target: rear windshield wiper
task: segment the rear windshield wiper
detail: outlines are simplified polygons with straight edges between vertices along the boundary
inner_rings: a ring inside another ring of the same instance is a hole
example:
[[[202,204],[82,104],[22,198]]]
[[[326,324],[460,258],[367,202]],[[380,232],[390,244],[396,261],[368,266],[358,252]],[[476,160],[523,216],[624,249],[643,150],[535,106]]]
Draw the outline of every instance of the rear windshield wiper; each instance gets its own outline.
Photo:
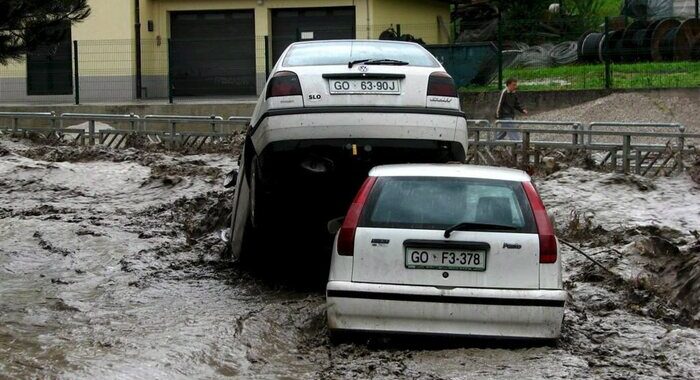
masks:
[[[348,68],[352,68],[356,64],[362,63],[368,65],[408,65],[409,62],[391,59],[362,59],[360,60],[356,60],[348,62]]]
[[[517,230],[517,227],[513,226],[493,224],[475,223],[467,222],[463,222],[452,226],[445,230],[444,235],[445,238],[449,238],[452,232],[459,230],[487,230],[510,231]]]
[[[362,60],[358,60],[350,61],[348,64],[348,68],[351,68],[356,64],[364,63],[370,61],[370,59],[360,59]]]
[[[375,59],[364,62],[364,64],[369,65],[399,65],[401,66],[405,65],[409,65],[409,62],[399,60],[389,59]]]

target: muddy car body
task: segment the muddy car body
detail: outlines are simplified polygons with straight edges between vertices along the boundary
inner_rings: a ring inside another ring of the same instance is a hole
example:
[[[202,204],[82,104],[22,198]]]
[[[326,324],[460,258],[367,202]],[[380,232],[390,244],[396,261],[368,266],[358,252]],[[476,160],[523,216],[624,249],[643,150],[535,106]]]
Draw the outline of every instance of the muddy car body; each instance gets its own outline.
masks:
[[[561,262],[553,229],[541,200],[526,173],[517,170],[463,165],[392,165],[373,168],[352,204],[336,238],[327,288],[327,313],[329,330],[333,333],[353,331],[457,335],[539,339],[557,339],[560,334],[566,297],[562,282]]]
[[[270,75],[265,91],[260,97],[251,119],[243,151],[232,220],[232,244],[234,257],[239,257],[245,240],[254,231],[263,230],[276,223],[282,215],[295,215],[294,227],[305,225],[307,234],[328,237],[325,227],[327,220],[343,215],[354,194],[372,166],[391,163],[464,161],[467,145],[466,117],[461,110],[453,80],[431,54],[417,44],[389,41],[316,41],[292,44],[282,55]]]

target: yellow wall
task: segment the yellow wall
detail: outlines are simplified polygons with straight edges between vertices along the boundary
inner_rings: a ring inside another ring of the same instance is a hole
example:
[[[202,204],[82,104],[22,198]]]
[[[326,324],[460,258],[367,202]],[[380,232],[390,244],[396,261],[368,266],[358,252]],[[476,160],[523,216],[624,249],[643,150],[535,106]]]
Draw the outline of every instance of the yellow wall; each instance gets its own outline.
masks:
[[[72,36],[74,40],[108,40],[133,39],[134,33],[134,0],[89,0],[89,4],[91,8],[91,14],[87,19],[80,23],[74,25],[72,29]]]
[[[445,29],[438,26],[437,15],[449,24],[449,3],[433,0],[262,0],[262,4],[258,4],[258,0],[140,0],[143,75],[167,75],[167,41],[169,34],[169,12],[176,11],[218,9],[254,9],[258,51],[257,68],[258,73],[264,73],[265,69],[263,36],[270,35],[270,9],[279,8],[332,6],[355,6],[357,38],[377,38],[382,31],[391,25],[401,24],[401,31],[422,38],[428,43],[447,43],[449,38]],[[110,76],[133,75],[135,71],[134,46],[134,0],[88,0],[92,10],[90,17],[72,28],[72,38],[79,41],[80,59],[80,68],[83,75]],[[26,75],[26,65],[23,60],[0,68],[0,77],[21,77]],[[147,20],[153,20],[154,32],[147,31]]]
[[[142,12],[142,37],[144,41],[143,48],[143,66],[145,75],[164,75],[167,71],[167,41],[169,34],[169,13],[174,11],[205,10],[253,9],[255,13],[255,20],[256,48],[258,52],[258,58],[256,64],[257,72],[265,72],[264,43],[263,36],[270,35],[270,9],[279,8],[297,8],[327,6],[355,6],[357,23],[363,25],[367,22],[359,22],[367,18],[367,0],[264,0],[260,6],[256,0],[141,0],[147,8],[147,13]],[[154,32],[148,32],[146,28],[148,19],[154,20]],[[357,34],[359,38],[366,38],[366,33],[358,28]]]
[[[91,14],[87,19],[72,26],[71,33],[71,38],[85,43],[79,46],[79,50],[85,54],[85,62],[81,61],[81,68],[87,76],[93,71],[109,72],[113,75],[130,75],[132,70],[132,64],[113,58],[118,55],[129,56],[133,54],[134,28],[134,0],[90,0]],[[0,67],[0,77],[19,77],[26,76],[26,62],[22,60]]]
[[[417,38],[422,38],[427,44],[444,43],[449,42],[450,5],[446,2],[431,0],[374,0],[372,10],[373,38],[378,38],[380,33],[388,27],[401,24],[401,34],[411,34]],[[443,21],[444,26],[438,25],[438,15]]]

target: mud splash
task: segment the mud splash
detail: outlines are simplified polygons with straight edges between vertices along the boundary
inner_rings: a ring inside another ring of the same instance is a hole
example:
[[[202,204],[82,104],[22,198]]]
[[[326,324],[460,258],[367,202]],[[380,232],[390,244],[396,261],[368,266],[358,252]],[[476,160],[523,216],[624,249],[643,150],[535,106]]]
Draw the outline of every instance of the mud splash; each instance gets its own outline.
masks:
[[[539,180],[538,184],[556,217],[558,227],[567,238],[573,209],[580,215],[593,215],[588,226],[583,218],[577,228],[585,230],[575,241],[588,250],[607,250],[594,256],[621,276],[614,279],[571,250],[562,251],[570,297],[562,340],[554,346],[439,339],[397,339],[373,336],[338,345],[330,344],[325,327],[323,287],[299,283],[307,274],[299,267],[243,269],[220,258],[225,248],[217,233],[227,225],[232,193],[220,187],[220,179],[235,163],[231,154],[190,154],[179,152],[43,146],[23,141],[0,140],[0,183],[0,378],[32,377],[217,378],[227,376],[242,378],[476,378],[696,378],[700,376],[700,333],[682,322],[683,311],[675,302],[666,304],[657,312],[663,294],[680,300],[697,293],[694,283],[684,288],[676,278],[661,286],[671,292],[654,293],[641,281],[634,287],[632,279],[641,272],[663,278],[669,272],[687,279],[697,272],[697,262],[675,259],[693,254],[697,241],[689,231],[700,223],[687,205],[698,191],[683,178],[660,179],[641,188],[637,184],[581,169],[566,169]],[[663,243],[645,243],[655,235],[668,241],[678,252]],[[630,212],[629,203],[639,206]]]

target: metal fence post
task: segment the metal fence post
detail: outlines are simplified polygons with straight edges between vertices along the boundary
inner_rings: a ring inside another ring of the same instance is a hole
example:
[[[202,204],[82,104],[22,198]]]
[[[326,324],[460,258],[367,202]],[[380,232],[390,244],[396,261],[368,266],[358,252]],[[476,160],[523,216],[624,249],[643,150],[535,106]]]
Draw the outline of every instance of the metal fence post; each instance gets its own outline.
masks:
[[[130,113],[130,119],[129,121],[130,131],[133,132],[136,130],[136,123],[134,119],[135,116],[134,113]]]
[[[177,146],[176,137],[176,122],[172,121],[170,123],[170,134],[171,144],[171,148],[175,148]]]
[[[498,90],[502,90],[503,86],[503,62],[502,53],[503,49],[502,42],[502,18],[500,10],[498,14],[497,25],[497,47],[498,51],[497,53],[498,75]]]
[[[270,55],[269,36],[265,34],[264,39],[264,51],[265,67],[266,81],[268,77],[269,79],[270,71],[271,71],[270,64]]]
[[[75,104],[78,105],[80,104],[80,89],[79,66],[79,61],[78,40],[73,41],[74,55],[74,86]]]
[[[530,132],[526,131],[527,132],[523,132],[522,149],[522,165],[524,166],[529,164],[529,160],[530,138]]]
[[[51,111],[51,128],[53,132],[56,132],[57,127],[56,124],[56,116],[55,111]]]
[[[13,134],[16,134],[18,131],[18,125],[19,119],[15,117],[16,118],[12,118],[12,128]]]
[[[631,151],[631,136],[627,134],[623,135],[623,151],[622,149],[623,158],[622,165],[623,165],[622,169],[625,174],[629,173],[630,169],[630,156],[629,158]]]
[[[474,155],[473,160],[474,158],[474,162],[477,166],[480,162],[479,155],[479,150],[478,152],[480,140],[480,131],[476,131],[474,136],[474,140],[473,145]]]
[[[211,131],[212,133],[216,133],[216,115],[211,115],[210,117],[212,121],[211,124]]]
[[[89,126],[89,144],[90,146],[94,146],[95,144],[95,120],[89,120],[88,124]]]
[[[684,170],[683,156],[684,144],[685,136],[684,138],[685,127],[683,126],[679,126],[679,130],[680,134],[678,138],[678,147],[677,160],[679,168],[681,172]]]
[[[605,17],[604,27],[603,46],[602,46],[604,58],[605,82],[605,89],[610,89],[612,80],[611,76],[611,66],[608,51],[608,46],[607,39],[609,31],[609,17]]]
[[[172,44],[171,39],[168,39],[168,74],[167,78],[168,94],[168,99],[169,105],[173,103],[173,97],[172,64]]]

